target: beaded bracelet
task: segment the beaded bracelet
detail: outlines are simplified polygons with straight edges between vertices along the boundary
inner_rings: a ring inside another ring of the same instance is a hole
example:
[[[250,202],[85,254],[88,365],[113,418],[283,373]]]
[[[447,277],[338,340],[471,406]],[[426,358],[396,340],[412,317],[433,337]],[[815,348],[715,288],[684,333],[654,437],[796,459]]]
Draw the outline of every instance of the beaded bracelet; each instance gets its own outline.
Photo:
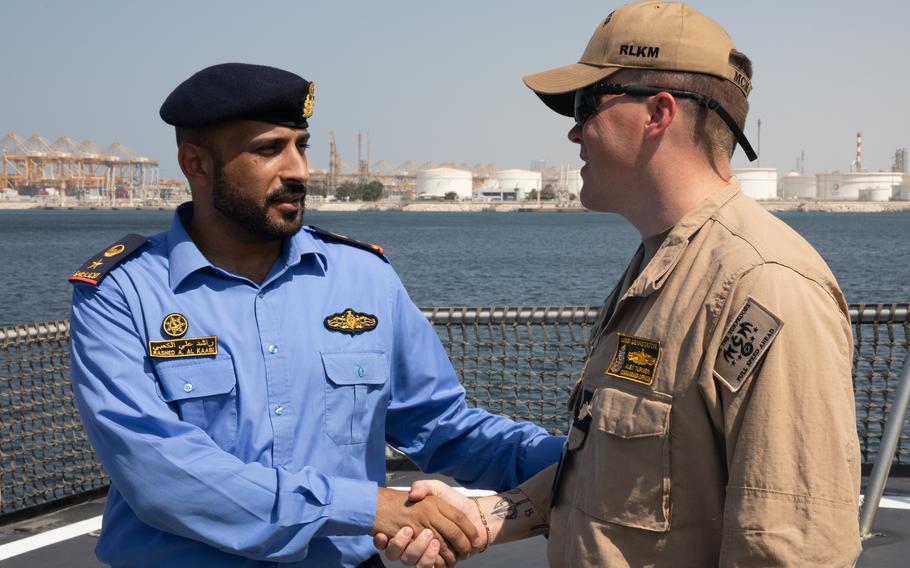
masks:
[[[482,510],[478,499],[472,496],[470,499],[473,500],[478,510],[482,524],[483,524],[486,534],[486,541],[483,548],[477,553],[483,553],[488,547],[490,543],[491,536],[490,529],[487,522],[486,517]]]

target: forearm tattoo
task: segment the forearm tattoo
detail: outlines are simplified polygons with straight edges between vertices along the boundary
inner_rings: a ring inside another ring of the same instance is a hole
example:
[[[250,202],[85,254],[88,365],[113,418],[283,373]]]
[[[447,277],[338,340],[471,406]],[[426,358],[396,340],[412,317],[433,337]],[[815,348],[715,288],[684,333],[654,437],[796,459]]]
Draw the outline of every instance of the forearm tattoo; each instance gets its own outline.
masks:
[[[529,519],[535,515],[535,510],[533,504],[528,497],[518,489],[514,489],[505,493],[495,504],[490,513],[493,516],[501,518],[506,522],[512,520],[523,518]],[[526,534],[528,536],[534,536],[548,533],[549,527],[545,524],[536,524],[530,528]]]

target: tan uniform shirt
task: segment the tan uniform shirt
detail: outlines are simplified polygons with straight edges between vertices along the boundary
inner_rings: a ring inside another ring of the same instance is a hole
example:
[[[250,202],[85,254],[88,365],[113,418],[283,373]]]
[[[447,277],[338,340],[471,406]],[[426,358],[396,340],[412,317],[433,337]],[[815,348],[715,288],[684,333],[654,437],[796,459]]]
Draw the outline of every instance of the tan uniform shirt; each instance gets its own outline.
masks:
[[[852,338],[846,302],[825,262],[800,236],[741,193],[735,178],[728,187],[705,200],[674,227],[651,261],[622,294],[609,321],[592,337],[590,355],[570,403],[577,411],[569,437],[570,452],[552,511],[549,497],[556,466],[543,471],[521,487],[540,511],[550,511],[549,559],[551,566],[686,566],[852,566],[860,550],[857,514],[860,471],[851,374]],[[641,261],[641,248],[631,264]]]

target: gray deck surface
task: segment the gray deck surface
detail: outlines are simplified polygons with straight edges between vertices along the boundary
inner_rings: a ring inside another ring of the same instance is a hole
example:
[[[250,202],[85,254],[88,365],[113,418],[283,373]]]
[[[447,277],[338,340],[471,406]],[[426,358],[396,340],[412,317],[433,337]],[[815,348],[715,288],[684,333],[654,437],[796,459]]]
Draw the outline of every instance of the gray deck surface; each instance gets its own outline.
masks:
[[[864,542],[864,551],[857,565],[862,568],[905,568],[910,565],[910,510],[880,509],[873,530],[877,536]],[[68,540],[0,562],[0,568],[95,568],[104,566],[94,558],[93,549],[97,539],[93,536],[87,535]],[[467,568],[505,568],[515,566],[526,568],[546,568],[546,541],[542,536],[492,548],[483,554],[458,564]],[[0,527],[0,545],[70,523],[100,515],[103,507],[103,500],[96,500],[84,504],[51,513],[12,525]],[[886,489],[885,496],[910,496],[910,478],[891,478]],[[395,472],[390,474],[389,486],[407,486],[414,479],[429,477],[419,472]],[[388,568],[400,568],[402,564],[385,561]]]

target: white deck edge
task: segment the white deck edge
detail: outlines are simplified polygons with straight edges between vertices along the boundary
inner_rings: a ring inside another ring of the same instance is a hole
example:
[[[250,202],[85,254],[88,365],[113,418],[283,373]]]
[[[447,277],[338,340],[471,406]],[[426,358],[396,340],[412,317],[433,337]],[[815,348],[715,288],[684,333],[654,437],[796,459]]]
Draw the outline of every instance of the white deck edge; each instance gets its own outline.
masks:
[[[81,536],[101,529],[102,515],[92,518],[54,529],[9,543],[0,546],[0,561],[4,560],[42,548],[53,545],[62,541]],[[880,502],[880,508],[910,510],[910,496],[884,496]],[[466,489],[458,487],[457,490],[468,496],[484,496],[496,494],[492,491]],[[408,491],[410,487],[390,487],[395,490]]]
[[[102,515],[54,529],[5,544],[0,547],[0,561],[5,560],[41,548],[83,535],[96,530],[100,530],[102,522]]]

